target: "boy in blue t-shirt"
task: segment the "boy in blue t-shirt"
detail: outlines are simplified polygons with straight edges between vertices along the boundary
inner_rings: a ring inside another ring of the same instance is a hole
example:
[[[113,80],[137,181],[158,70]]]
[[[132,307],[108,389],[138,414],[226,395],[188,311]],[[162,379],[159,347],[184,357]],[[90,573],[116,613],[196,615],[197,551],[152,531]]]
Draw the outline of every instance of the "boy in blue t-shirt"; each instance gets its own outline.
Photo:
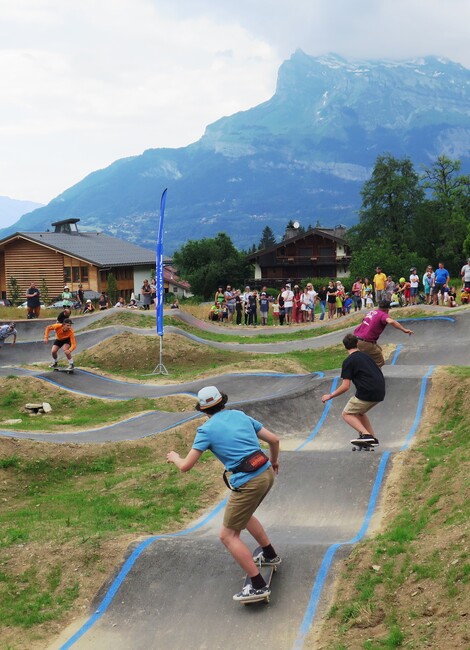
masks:
[[[223,524],[220,533],[220,539],[251,580],[251,584],[246,585],[240,593],[234,595],[233,600],[245,602],[269,595],[270,590],[259,570],[259,564],[270,565],[280,564],[281,560],[272,546],[266,532],[254,513],[273,485],[274,475],[278,473],[279,438],[256,420],[237,410],[224,410],[228,397],[214,386],[208,386],[199,391],[196,409],[209,416],[209,420],[199,427],[192,448],[184,459],[176,451],[170,451],[167,455],[167,462],[174,463],[180,471],[187,472],[195,465],[204,451],[209,450],[220,460],[231,475],[226,482],[231,491],[224,515]],[[240,532],[246,528],[263,550],[257,557],[253,557],[248,547],[240,538]],[[260,439],[268,443],[270,450],[270,460],[260,451]]]

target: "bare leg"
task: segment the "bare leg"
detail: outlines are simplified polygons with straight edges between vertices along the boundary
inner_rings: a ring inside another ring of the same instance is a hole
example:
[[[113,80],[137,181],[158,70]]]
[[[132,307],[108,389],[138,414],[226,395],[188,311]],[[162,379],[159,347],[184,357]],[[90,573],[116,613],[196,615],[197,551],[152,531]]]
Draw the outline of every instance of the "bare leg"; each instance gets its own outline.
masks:
[[[248,531],[255,539],[259,546],[264,547],[268,546],[271,543],[262,525],[256,517],[252,516],[249,521],[246,527]]]
[[[352,414],[343,412],[342,416],[345,422],[355,430],[360,433],[368,433],[376,437],[376,435],[373,429],[369,419],[366,414]]]
[[[53,345],[51,351],[52,359],[53,357],[54,361],[57,361],[58,351],[59,348],[55,345]]]
[[[244,542],[240,538],[240,532],[223,526],[220,532],[220,539],[235,560],[246,573],[250,577],[254,577],[259,573],[259,569],[253,560],[251,552]]]

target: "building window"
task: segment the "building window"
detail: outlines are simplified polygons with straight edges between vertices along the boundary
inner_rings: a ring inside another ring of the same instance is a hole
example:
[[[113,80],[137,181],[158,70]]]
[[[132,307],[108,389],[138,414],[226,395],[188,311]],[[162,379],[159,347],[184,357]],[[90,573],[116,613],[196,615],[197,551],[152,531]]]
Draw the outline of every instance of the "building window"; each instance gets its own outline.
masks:
[[[64,267],[64,284],[71,283],[72,271],[71,267]]]

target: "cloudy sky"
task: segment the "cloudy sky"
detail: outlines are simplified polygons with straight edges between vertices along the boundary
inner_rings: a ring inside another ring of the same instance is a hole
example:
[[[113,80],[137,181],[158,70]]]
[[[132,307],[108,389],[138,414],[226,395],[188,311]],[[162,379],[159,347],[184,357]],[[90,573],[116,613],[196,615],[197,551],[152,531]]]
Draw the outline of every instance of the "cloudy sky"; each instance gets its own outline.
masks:
[[[46,203],[89,173],[123,157],[138,154],[149,148],[184,146],[201,138],[207,125],[221,117],[249,108],[269,98],[274,93],[278,66],[299,47],[312,56],[333,52],[348,58],[386,58],[403,59],[431,54],[449,58],[470,68],[470,3],[466,0],[268,0],[53,0],[0,0],[0,196]]]

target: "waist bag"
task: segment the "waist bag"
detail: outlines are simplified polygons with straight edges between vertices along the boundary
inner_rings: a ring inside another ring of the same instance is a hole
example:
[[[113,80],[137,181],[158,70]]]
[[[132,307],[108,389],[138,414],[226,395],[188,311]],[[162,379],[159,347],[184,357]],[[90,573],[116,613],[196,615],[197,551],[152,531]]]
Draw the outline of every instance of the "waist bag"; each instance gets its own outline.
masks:
[[[240,472],[249,473],[257,470],[268,462],[269,459],[263,451],[259,449],[245,457],[236,467],[229,471],[233,474]],[[233,491],[237,491],[237,489],[232,487],[227,477],[227,471],[224,471],[223,475],[223,479],[227,487]]]

